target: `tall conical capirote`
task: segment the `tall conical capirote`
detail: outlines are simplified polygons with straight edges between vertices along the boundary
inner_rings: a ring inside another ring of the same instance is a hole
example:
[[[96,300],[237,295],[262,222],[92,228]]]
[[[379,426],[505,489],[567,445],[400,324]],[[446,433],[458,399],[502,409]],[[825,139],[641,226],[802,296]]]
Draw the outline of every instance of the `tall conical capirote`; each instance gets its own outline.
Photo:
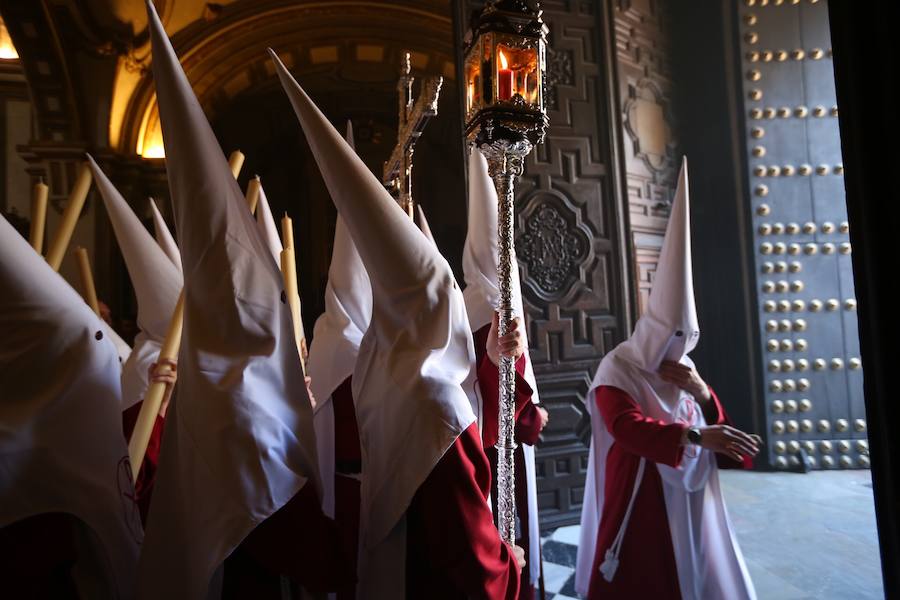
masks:
[[[152,4],[147,2],[153,71],[166,157],[166,164],[185,280],[184,327],[179,363],[178,396],[168,415],[162,453],[139,571],[139,597],[204,597],[214,571],[253,528],[283,506],[309,481],[319,488],[312,412],[297,354],[289,309],[284,299],[282,277],[258,231],[222,151],[184,73]]]

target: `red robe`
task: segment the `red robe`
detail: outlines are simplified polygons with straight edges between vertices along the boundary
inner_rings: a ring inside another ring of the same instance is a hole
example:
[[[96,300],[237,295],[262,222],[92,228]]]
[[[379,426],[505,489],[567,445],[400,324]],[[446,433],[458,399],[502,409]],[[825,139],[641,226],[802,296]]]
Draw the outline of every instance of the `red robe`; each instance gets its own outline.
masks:
[[[323,593],[337,590],[341,584],[355,581],[355,571],[350,568],[348,558],[343,551],[335,523],[322,513],[320,501],[312,485],[308,482],[290,501],[254,529],[225,561],[222,600],[282,600],[282,577],[288,579],[293,590],[301,585],[310,593]]]
[[[142,523],[145,527],[158,465],[165,419],[157,414],[142,464],[137,474],[132,474],[134,479],[135,495],[134,499],[138,506]],[[126,440],[130,440],[143,400],[123,411],[123,430]]]
[[[3,591],[11,597],[48,598],[78,598],[78,592],[70,572],[79,558],[75,539],[80,534],[78,521],[71,515],[60,513],[47,513],[33,516],[0,529],[0,579]],[[164,421],[162,417],[157,416],[140,472],[134,477],[135,491],[134,500],[138,506],[142,522],[145,523],[157,467]],[[123,430],[126,440],[130,438],[141,406],[140,402],[123,412]]]
[[[540,432],[540,415],[536,405],[531,400],[533,391],[524,379],[525,361],[524,355],[516,362],[516,416],[515,437],[517,445],[515,456],[516,505],[520,523],[519,536],[515,542],[525,550],[526,561],[529,556],[529,519],[523,444],[536,445]],[[477,382],[483,403],[482,426],[482,439],[485,451],[491,466],[492,483],[491,492],[492,498],[497,499],[497,452],[495,445],[499,436],[499,370],[486,354],[486,343],[490,328],[489,323],[474,333],[476,356]],[[519,596],[520,600],[530,600],[534,595],[534,588],[531,584],[528,566],[522,570]],[[497,516],[495,510],[494,517],[496,523]]]
[[[431,600],[468,599],[512,600],[517,597],[519,586],[518,568],[512,550],[500,538],[486,501],[491,481],[490,466],[482,446],[477,423],[473,423],[458,437],[416,492],[406,513],[407,531],[406,597],[412,599],[427,598]]]
[[[639,405],[625,392],[612,386],[600,386],[596,391],[595,400],[610,433],[615,440],[607,456],[603,507],[588,594],[588,599],[627,598],[652,598],[656,600],[679,600],[681,596],[674,553],[670,535],[661,477],[654,463],[678,467],[684,450],[681,441],[685,425],[666,423],[645,417]],[[620,550],[619,565],[612,582],[606,582],[598,570],[619,530],[631,496],[641,456],[648,460]],[[707,424],[728,424],[727,415],[711,388],[712,399],[703,410]],[[738,462],[718,458],[722,467],[740,467]]]
[[[335,520],[344,552],[354,573],[356,572],[357,562],[360,508],[360,481],[347,475],[359,474],[361,470],[361,454],[359,436],[351,385],[352,375],[332,392],[331,399],[334,415],[335,472],[334,483],[335,505]],[[355,596],[355,581],[351,580],[337,589],[337,600],[353,600]]]
[[[288,578],[294,588],[301,584],[309,591],[319,592],[334,591],[340,582],[355,581],[355,569],[351,569],[343,549],[336,543],[337,533],[334,523],[322,513],[319,500],[311,484],[305,486],[284,506],[255,528],[226,560],[223,599],[282,599],[281,576]],[[135,482],[135,498],[140,510],[142,521],[146,522],[158,465],[165,420],[158,414],[144,459]],[[127,439],[131,435],[140,410],[141,402],[123,412],[123,426]]]
[[[56,600],[78,599],[79,595],[71,571],[78,559],[76,537],[84,534],[79,530],[79,523],[72,515],[61,513],[47,513],[33,516],[0,528],[0,584],[4,597]]]

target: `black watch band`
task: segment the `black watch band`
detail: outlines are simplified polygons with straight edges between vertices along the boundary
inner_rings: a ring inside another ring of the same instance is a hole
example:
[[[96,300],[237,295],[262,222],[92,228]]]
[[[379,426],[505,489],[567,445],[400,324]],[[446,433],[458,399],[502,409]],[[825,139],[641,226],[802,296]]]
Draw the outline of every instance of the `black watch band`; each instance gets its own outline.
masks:
[[[694,445],[700,445],[702,440],[702,436],[699,428],[695,427],[690,427],[687,432],[687,438],[688,442]]]

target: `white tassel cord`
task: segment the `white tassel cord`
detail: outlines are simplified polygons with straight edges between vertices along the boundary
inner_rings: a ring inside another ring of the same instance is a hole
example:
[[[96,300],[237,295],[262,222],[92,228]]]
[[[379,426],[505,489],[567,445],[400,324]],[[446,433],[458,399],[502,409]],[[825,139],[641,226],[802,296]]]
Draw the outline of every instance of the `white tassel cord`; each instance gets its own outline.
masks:
[[[598,568],[605,581],[610,582],[612,581],[619,565],[619,554],[624,536],[640,486],[644,473],[646,458],[641,458],[631,496],[622,523],[616,536],[613,542],[606,551],[604,560]]]

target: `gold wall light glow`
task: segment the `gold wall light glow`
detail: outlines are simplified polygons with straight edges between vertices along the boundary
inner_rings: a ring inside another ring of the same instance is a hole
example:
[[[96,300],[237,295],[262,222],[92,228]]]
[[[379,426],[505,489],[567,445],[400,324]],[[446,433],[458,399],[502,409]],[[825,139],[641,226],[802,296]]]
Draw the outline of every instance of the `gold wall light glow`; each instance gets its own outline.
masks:
[[[11,60],[15,60],[19,58],[18,53],[12,41],[8,31],[2,19],[0,19],[0,59]]]
[[[135,150],[137,154],[144,158],[150,159],[161,158],[165,157],[164,147],[159,120],[158,109],[155,96],[147,107],[144,114],[141,125]]]

